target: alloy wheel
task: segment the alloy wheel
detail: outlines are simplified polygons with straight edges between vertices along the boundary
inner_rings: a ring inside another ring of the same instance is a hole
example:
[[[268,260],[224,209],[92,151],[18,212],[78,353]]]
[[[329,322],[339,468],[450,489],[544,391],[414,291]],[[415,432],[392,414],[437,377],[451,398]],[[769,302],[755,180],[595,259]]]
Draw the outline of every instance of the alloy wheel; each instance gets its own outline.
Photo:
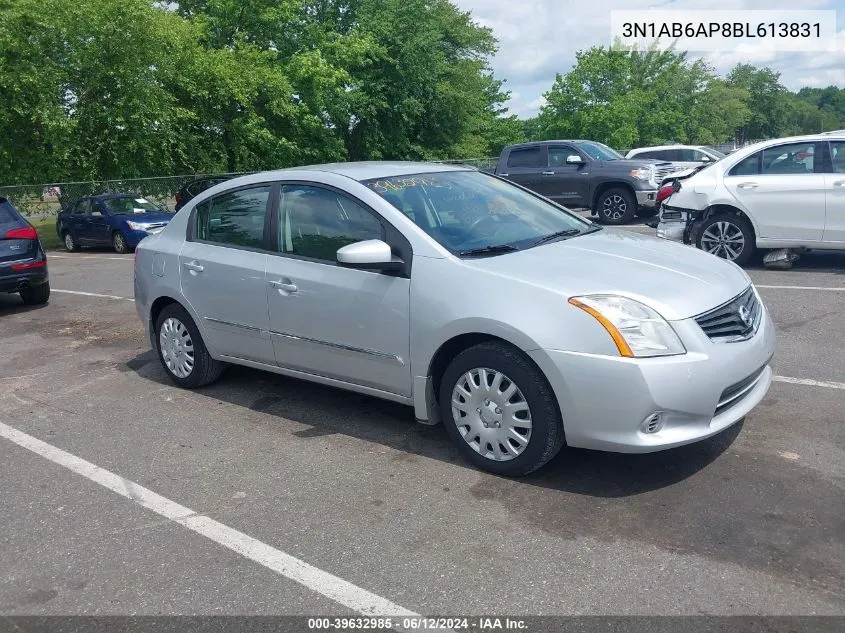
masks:
[[[527,401],[517,384],[501,372],[488,368],[473,368],[459,378],[452,391],[451,408],[454,421],[462,437],[470,447],[482,456],[493,461],[509,461],[519,456],[527,447],[531,437],[532,425],[531,412]]]
[[[624,198],[618,194],[614,194],[614,195],[606,197],[603,202],[603,214],[607,219],[614,220],[620,220],[625,214],[627,210],[627,204]]]
[[[732,222],[722,220],[714,223],[702,233],[700,242],[702,250],[731,261],[736,260],[745,249],[745,238],[740,227]]]
[[[187,378],[193,370],[195,361],[193,341],[187,328],[180,320],[174,317],[169,317],[161,325],[159,340],[162,359],[170,372],[178,378]]]

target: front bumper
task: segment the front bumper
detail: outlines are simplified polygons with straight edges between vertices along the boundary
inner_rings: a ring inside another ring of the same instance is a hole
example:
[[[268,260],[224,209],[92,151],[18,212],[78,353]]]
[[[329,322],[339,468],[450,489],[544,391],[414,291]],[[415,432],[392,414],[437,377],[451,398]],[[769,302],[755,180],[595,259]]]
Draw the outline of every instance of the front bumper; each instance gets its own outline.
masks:
[[[676,447],[711,437],[744,418],[765,396],[771,383],[772,371],[769,364],[775,350],[775,333],[770,317],[764,307],[756,334],[750,340],[734,343],[715,343],[708,338],[692,318],[671,323],[689,351],[683,355],[659,358],[636,359],[603,356],[554,350],[534,350],[530,355],[546,374],[556,393],[562,416],[567,444],[571,446],[627,453],[645,453]],[[647,422],[656,413],[660,414],[660,428],[655,432],[647,432]]]
[[[657,190],[649,190],[635,191],[637,203],[639,207],[653,208],[655,206]]]

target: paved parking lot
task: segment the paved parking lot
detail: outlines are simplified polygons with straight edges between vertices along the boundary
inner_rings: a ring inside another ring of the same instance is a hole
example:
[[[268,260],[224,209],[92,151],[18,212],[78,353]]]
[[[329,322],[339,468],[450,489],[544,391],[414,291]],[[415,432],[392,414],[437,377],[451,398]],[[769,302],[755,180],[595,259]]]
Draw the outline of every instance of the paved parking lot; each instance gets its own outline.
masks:
[[[630,456],[566,449],[546,468],[523,480],[502,479],[470,468],[450,445],[442,428],[416,425],[410,408],[252,370],[233,368],[217,384],[192,393],[172,387],[146,343],[132,301],[132,256],[86,251],[49,257],[54,294],[46,308],[25,308],[16,297],[0,295],[0,561],[0,614],[348,614],[375,604],[429,614],[845,614],[845,254],[809,255],[790,271],[750,271],[778,327],[777,379],[765,401],[741,424],[708,441],[664,453]]]

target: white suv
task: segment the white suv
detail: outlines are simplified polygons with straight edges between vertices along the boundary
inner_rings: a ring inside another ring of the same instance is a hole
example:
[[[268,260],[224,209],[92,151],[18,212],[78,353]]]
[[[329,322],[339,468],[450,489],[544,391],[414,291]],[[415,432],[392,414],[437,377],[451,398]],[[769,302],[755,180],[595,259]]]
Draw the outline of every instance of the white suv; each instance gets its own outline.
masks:
[[[742,149],[676,182],[674,191],[661,205],[657,236],[690,244],[740,265],[746,263],[757,249],[804,248],[836,250],[845,248],[845,133],[839,132],[764,141]]]
[[[639,148],[631,150],[626,155],[627,159],[637,158],[641,159],[648,158],[671,162],[678,168],[692,168],[718,161],[726,155],[713,148],[695,145],[664,145]]]

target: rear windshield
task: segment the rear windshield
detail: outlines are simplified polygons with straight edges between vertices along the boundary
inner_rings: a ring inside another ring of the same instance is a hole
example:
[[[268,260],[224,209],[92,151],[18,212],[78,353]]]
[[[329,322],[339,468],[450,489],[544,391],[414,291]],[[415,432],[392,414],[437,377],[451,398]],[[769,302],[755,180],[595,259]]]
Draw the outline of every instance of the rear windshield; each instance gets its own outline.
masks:
[[[0,199],[0,224],[18,222],[19,220],[19,215],[12,205],[6,199]]]

